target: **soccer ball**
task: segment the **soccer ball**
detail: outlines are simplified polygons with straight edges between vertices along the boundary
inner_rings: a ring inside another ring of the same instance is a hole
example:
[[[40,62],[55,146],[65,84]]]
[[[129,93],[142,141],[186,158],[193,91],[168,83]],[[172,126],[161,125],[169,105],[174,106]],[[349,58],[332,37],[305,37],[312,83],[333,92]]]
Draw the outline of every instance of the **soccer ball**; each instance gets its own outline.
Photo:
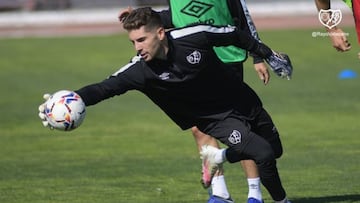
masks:
[[[84,119],[86,114],[85,105],[83,101],[80,96],[76,93],[72,91],[66,90],[61,90],[51,95],[45,104],[45,113],[46,119],[53,128],[59,130],[66,131],[70,131],[80,126]]]

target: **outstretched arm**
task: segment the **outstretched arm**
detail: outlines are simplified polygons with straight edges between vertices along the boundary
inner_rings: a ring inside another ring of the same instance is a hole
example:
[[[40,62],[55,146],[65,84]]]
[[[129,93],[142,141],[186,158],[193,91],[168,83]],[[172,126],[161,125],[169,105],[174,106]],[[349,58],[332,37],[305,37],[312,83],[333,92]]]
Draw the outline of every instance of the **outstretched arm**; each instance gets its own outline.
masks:
[[[203,42],[205,46],[224,46],[233,45],[238,47],[255,53],[259,56],[263,58],[270,66],[273,71],[280,77],[290,79],[292,72],[292,66],[289,58],[286,54],[278,53],[274,51],[263,43],[259,42],[246,32],[237,28],[233,26],[227,26],[223,27],[219,26],[201,25],[193,25],[180,29],[176,29],[170,32],[170,34],[174,39],[183,37],[191,35],[195,40],[197,37],[199,42]],[[203,39],[205,34],[206,40]]]
[[[254,68],[258,75],[265,85],[268,84],[268,83],[270,79],[270,75],[267,67],[263,59],[255,54],[251,53],[250,54],[254,60]],[[256,27],[253,21],[249,11],[246,4],[245,0],[240,0],[241,5],[243,10],[246,21],[247,21],[246,26],[251,34],[257,41],[261,42],[260,38],[256,29]]]

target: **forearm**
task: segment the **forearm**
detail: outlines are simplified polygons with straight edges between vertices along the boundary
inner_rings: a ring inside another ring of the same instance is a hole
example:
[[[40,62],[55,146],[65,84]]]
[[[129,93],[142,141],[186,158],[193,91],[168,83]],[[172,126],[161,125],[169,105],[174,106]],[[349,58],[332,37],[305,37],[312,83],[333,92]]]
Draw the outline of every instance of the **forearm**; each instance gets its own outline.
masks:
[[[250,55],[253,59],[253,63],[255,64],[264,62],[263,58],[254,53],[250,53]]]
[[[259,56],[264,59],[272,55],[272,51],[269,47],[262,43],[258,41],[248,33],[233,26],[228,26],[222,27],[202,25],[195,25],[195,26],[173,31],[171,34],[175,39],[183,34],[181,33],[187,33],[188,36],[191,33],[197,33],[195,32],[202,33],[198,36],[199,40],[203,38],[202,34],[206,35],[207,44],[213,46],[226,46],[233,45],[242,49],[246,50]],[[195,37],[195,35],[192,36]]]
[[[115,92],[108,89],[103,85],[100,84],[102,83],[96,83],[98,84],[92,84],[81,88],[81,89],[74,91],[81,97],[84,102],[86,106],[94,105],[104,100],[113,96],[114,96]]]
[[[318,11],[322,10],[320,9],[326,10],[331,8],[330,0],[315,0],[316,8],[317,6]]]
[[[238,30],[238,34],[239,38],[238,43],[239,41],[238,47],[244,48],[252,53],[252,55],[257,57],[257,62],[261,62],[260,61],[262,57],[263,59],[268,57],[272,54],[272,50],[266,45],[258,41],[253,37],[245,32]],[[242,46],[244,46],[244,47],[240,47]]]
[[[331,8],[331,4],[330,0],[315,0],[316,8],[317,6],[318,11],[323,10],[327,10]],[[329,32],[334,31],[338,28],[335,26],[331,28],[327,27],[324,28]]]

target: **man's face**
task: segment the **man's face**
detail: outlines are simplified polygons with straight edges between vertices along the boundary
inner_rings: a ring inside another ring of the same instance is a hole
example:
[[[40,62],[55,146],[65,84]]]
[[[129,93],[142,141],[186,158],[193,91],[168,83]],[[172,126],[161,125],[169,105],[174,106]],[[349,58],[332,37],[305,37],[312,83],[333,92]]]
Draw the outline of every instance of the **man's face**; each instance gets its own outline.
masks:
[[[160,58],[161,50],[161,40],[163,40],[165,35],[164,33],[164,29],[162,28],[155,29],[151,30],[146,30],[144,26],[143,26],[138,29],[128,31],[128,35],[130,40],[133,44],[135,49],[145,61],[149,61],[155,58]]]

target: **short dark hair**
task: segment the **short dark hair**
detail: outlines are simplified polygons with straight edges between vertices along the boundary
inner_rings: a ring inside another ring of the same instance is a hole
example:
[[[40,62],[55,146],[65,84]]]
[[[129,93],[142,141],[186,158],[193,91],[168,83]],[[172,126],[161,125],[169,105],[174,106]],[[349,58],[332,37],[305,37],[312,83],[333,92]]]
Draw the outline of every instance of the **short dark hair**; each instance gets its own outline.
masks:
[[[127,31],[131,30],[138,29],[143,26],[145,26],[145,29],[148,30],[155,29],[153,28],[163,27],[163,25],[159,14],[155,11],[150,8],[152,7],[142,7],[144,8],[139,8],[134,10],[130,12],[128,16],[126,16],[123,22],[123,28],[127,30]]]

